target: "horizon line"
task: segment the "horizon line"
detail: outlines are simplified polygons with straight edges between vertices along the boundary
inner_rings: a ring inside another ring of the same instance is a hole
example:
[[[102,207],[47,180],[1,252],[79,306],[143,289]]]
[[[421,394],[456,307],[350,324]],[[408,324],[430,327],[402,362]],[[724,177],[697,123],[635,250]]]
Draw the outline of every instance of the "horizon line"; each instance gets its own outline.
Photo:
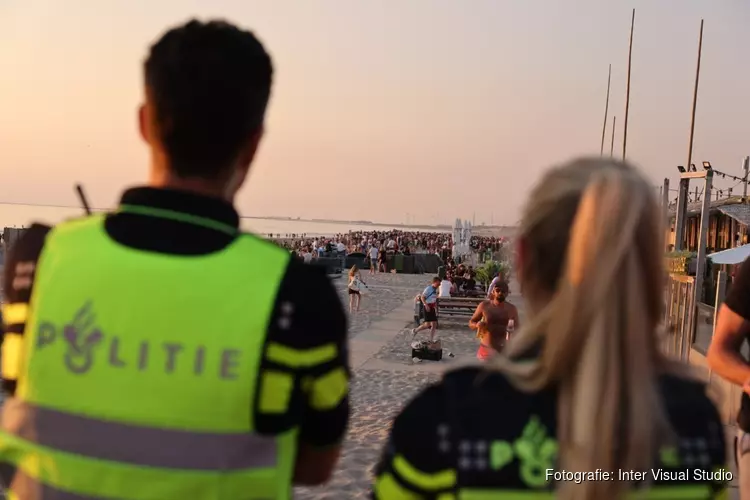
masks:
[[[400,223],[390,223],[370,221],[359,221],[328,219],[304,219],[300,217],[296,218],[289,216],[252,216],[239,214],[239,219],[246,219],[283,220],[306,222],[365,225],[381,226],[385,227],[394,226],[417,228],[452,228],[453,226],[449,224],[424,224],[416,223],[412,224]],[[1,201],[0,205],[21,206],[35,207],[81,209],[85,216],[85,208],[81,205],[50,204]],[[491,224],[481,224],[473,227],[498,228],[512,228],[517,226],[501,224],[499,225]],[[99,212],[110,211],[114,210],[111,208],[99,208],[91,207],[90,210]]]

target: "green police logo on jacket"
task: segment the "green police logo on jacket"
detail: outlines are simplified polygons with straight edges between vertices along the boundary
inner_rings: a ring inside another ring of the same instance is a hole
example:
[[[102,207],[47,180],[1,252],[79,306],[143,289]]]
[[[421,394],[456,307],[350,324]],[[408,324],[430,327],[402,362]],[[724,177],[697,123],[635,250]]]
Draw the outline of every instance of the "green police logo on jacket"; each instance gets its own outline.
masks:
[[[214,376],[219,379],[228,380],[235,380],[240,369],[241,352],[236,349],[227,348],[212,352],[202,345],[192,346],[183,342],[174,341],[157,343],[146,339],[135,340],[125,339],[117,335],[104,333],[96,324],[96,317],[92,301],[87,301],[77,312],[71,322],[63,325],[56,325],[41,318],[38,329],[35,353],[39,356],[45,356],[48,348],[59,342],[64,344],[65,351],[61,361],[67,370],[75,374],[85,374],[91,370],[98,358],[112,367],[139,371],[160,370],[167,374],[182,373],[191,373],[196,376]],[[206,373],[206,358],[213,355],[219,358],[218,369],[213,373]]]
[[[545,470],[553,468],[557,460],[558,444],[556,440],[548,436],[548,431],[537,415],[532,417],[522,431],[522,435],[513,442],[498,440],[492,442],[489,450],[491,467],[495,470],[500,470],[517,458],[520,464],[520,476],[523,482],[530,488],[543,488],[547,486],[547,481],[544,474]]]

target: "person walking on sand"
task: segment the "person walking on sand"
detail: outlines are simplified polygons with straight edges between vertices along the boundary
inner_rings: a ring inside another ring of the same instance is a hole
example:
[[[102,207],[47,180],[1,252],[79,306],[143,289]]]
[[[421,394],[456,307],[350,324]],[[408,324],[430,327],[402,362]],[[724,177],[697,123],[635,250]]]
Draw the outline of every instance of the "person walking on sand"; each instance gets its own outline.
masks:
[[[379,250],[376,245],[371,245],[368,252],[368,255],[370,263],[370,274],[372,275],[376,274],[379,266],[378,265]]]
[[[518,311],[514,305],[506,301],[509,291],[508,284],[499,280],[490,291],[491,299],[481,302],[478,306],[469,322],[469,326],[472,330],[476,330],[480,345],[476,355],[478,359],[484,361],[496,353],[502,351],[509,337],[509,331],[519,327]]]
[[[379,271],[384,273],[388,273],[387,258],[387,250],[384,244],[380,249],[378,259],[379,257]]]
[[[437,325],[437,305],[438,291],[441,281],[440,277],[434,277],[430,285],[427,286],[420,297],[420,299],[424,307],[424,314],[425,320],[423,324],[416,328],[412,329],[412,338],[421,331],[429,328],[430,332],[430,342],[434,342],[434,338]]]
[[[439,298],[446,297],[444,298],[449,298],[454,291],[454,284],[450,281],[450,276],[446,274],[446,275],[441,281],[439,288]]]
[[[348,286],[349,304],[349,312],[351,313],[359,311],[361,300],[361,290],[362,286],[366,286],[365,282],[361,280],[361,273],[359,269],[356,265],[353,265],[349,272],[349,282]]]

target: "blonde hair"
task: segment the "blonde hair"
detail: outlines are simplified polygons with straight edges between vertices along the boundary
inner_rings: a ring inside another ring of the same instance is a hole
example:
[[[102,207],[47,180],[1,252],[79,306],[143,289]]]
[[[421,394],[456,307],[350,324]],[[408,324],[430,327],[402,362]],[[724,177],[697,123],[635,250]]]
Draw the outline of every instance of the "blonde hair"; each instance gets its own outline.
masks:
[[[661,318],[663,282],[663,223],[653,189],[632,166],[609,159],[578,159],[548,172],[530,195],[521,221],[521,263],[519,278],[531,317],[495,364],[518,389],[533,392],[552,385],[558,387],[558,468],[584,472],[624,469],[649,470],[661,446],[674,438],[662,401],[657,376],[666,372],[685,374],[686,369],[660,355],[657,328]],[[567,500],[589,500],[618,497],[629,486],[619,481],[584,481],[579,484],[570,482],[558,483],[558,497]],[[536,347],[541,349],[539,356],[530,360],[521,358]]]
[[[359,268],[355,265],[353,265],[350,270],[349,273],[349,277],[353,277],[354,276],[359,272]]]

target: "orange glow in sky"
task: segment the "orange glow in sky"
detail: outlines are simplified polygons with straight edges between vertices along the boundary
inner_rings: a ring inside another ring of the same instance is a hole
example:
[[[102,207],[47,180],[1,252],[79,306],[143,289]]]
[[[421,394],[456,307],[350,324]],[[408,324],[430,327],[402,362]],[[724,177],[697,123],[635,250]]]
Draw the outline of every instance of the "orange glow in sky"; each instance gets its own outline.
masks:
[[[747,38],[750,4],[738,1],[666,0],[655,1],[547,0],[411,0],[405,3],[362,0],[145,1],[109,2],[90,0],[0,0],[0,201],[75,204],[71,184],[83,181],[95,206],[112,206],[123,187],[145,181],[148,157],[136,129],[136,109],[142,97],[141,64],[150,43],[170,26],[192,17],[222,17],[255,31],[275,58],[276,78],[264,141],[247,187],[241,193],[237,204],[244,214],[356,219],[401,222],[446,223],[460,217],[513,225],[529,188],[547,166],[575,155],[599,153],[608,63],[613,65],[610,117],[618,115],[617,152],[621,146],[630,9],[637,8],[634,49],[628,154],[659,186],[666,175],[676,188],[676,165],[685,164],[699,23],[705,17],[704,51],[694,153],[695,164],[709,159],[716,168],[741,176],[741,157],[750,154],[750,71]],[[733,183],[719,179],[720,189]]]

